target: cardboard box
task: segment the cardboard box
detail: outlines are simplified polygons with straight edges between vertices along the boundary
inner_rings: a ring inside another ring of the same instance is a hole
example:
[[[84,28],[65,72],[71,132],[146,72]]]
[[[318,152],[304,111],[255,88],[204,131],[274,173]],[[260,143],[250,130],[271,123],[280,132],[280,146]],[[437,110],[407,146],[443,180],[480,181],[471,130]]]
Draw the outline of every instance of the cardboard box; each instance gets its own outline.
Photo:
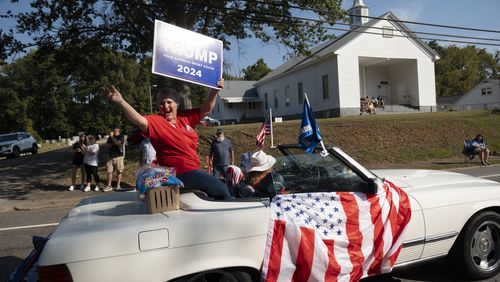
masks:
[[[179,191],[180,187],[176,186],[167,186],[163,187],[156,188],[148,189],[146,193],[146,202],[147,210],[149,214],[157,213],[167,211],[179,209]]]

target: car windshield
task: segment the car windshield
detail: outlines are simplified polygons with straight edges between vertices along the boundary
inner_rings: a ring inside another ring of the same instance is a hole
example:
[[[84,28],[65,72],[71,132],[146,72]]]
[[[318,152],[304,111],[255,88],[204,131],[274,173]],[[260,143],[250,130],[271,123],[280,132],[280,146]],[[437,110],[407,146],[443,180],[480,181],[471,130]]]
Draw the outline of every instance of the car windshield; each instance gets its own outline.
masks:
[[[300,147],[286,147],[280,149],[283,155],[277,157],[277,161],[273,168],[275,175],[275,182],[284,181],[282,184],[287,193],[322,192],[347,191],[368,192],[368,182],[361,177],[347,164],[334,154],[331,153],[325,157],[321,156],[320,150],[316,149],[311,155],[306,154]]]
[[[17,140],[17,134],[8,134],[4,135],[0,135],[0,142],[14,141]]]

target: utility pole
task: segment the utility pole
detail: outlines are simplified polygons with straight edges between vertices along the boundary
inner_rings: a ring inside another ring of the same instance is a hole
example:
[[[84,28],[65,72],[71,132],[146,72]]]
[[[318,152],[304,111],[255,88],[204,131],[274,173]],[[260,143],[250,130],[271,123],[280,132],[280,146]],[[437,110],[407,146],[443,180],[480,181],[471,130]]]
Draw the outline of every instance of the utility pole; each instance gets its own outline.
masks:
[[[152,109],[152,89],[153,87],[157,87],[157,85],[148,85],[149,89],[149,93],[150,107],[150,114],[153,114]]]

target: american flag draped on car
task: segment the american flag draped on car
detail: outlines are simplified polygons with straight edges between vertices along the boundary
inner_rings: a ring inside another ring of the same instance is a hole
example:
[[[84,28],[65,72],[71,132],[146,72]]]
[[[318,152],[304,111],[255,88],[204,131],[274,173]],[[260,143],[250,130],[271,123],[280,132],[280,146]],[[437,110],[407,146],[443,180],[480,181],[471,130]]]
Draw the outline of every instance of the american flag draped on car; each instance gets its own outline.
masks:
[[[267,110],[266,113],[264,121],[262,125],[259,133],[256,138],[256,146],[261,149],[264,143],[265,135],[270,135],[271,133],[271,127],[270,110]]]
[[[383,188],[373,195],[368,195],[363,193],[341,192],[280,195],[275,197],[271,205],[270,221],[262,274],[265,281],[356,281],[367,276],[390,272],[402,247],[404,231],[411,216],[409,199],[405,192],[389,181],[385,181]]]

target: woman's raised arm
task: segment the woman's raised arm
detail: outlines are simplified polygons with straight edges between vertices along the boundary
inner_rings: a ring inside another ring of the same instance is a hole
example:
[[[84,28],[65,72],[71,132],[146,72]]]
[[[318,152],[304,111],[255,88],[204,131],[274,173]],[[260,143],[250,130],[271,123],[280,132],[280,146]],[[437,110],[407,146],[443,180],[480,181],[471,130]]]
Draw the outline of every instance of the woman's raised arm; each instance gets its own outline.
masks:
[[[108,99],[118,105],[124,113],[128,120],[135,124],[143,132],[147,132],[148,128],[148,123],[147,119],[140,114],[129,104],[124,100],[120,92],[112,85],[107,94]]]

